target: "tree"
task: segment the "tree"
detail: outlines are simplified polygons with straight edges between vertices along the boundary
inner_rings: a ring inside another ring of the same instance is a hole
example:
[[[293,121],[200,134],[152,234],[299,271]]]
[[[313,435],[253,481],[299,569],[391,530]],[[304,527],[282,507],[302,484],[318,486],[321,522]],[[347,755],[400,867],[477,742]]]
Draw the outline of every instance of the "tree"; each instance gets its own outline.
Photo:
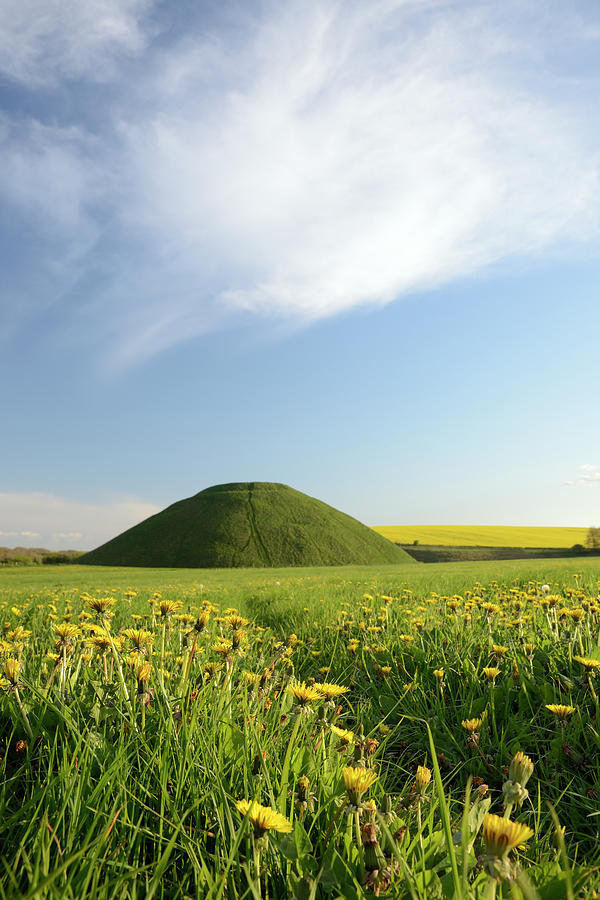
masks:
[[[586,548],[594,550],[600,549],[600,527],[590,527],[587,534],[586,538],[585,543]]]

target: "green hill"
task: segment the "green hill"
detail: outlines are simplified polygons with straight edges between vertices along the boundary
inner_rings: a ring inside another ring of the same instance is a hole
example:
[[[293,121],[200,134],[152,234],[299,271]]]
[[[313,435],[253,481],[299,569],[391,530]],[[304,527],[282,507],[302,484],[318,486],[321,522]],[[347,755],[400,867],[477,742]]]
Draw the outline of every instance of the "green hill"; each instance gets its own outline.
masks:
[[[278,567],[358,564],[409,563],[412,558],[400,548],[358,521],[326,504],[282,484],[263,482],[218,485],[175,503],[80,558],[81,564],[160,567]]]

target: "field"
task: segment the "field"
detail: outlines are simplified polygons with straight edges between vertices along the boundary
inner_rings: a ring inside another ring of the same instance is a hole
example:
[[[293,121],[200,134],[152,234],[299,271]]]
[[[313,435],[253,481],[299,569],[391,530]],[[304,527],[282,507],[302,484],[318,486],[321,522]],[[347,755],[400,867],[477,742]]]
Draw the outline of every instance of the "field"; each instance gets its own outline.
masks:
[[[588,531],[586,527],[529,527],[507,526],[410,526],[372,526],[374,530],[395,543],[404,544],[412,544],[416,539],[421,544],[436,546],[550,548],[569,548],[576,544],[584,545]]]
[[[151,570],[75,566],[0,571],[0,620],[3,624],[0,705],[0,898],[7,898],[288,898],[502,898],[592,898],[599,888],[600,758],[598,679],[600,668],[600,561],[587,559],[275,570]]]

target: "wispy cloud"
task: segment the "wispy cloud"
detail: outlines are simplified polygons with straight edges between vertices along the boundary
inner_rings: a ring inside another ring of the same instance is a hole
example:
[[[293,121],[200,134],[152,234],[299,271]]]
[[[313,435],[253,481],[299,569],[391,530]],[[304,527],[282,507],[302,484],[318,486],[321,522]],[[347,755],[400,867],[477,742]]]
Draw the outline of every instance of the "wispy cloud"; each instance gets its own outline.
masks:
[[[150,4],[147,0],[3,0],[0,28],[0,72],[17,81],[36,86],[45,86],[63,77],[85,76],[97,80],[106,80],[115,75],[114,63],[120,55],[140,52],[145,44],[143,16]]]
[[[29,538],[32,537],[38,537],[41,535],[39,533],[31,531],[0,531],[0,537],[25,537]]]
[[[133,498],[123,498],[103,503],[85,503],[46,493],[6,493],[0,493],[1,524],[0,537],[24,540],[25,544],[30,546],[34,543],[51,548],[91,549],[159,511],[159,506]]]
[[[600,486],[600,465],[588,464],[579,465],[579,473],[577,477],[571,480],[566,481],[565,484],[571,486],[589,487],[590,486]]]
[[[88,134],[82,121],[68,131],[28,124],[15,151],[13,122],[4,191],[41,233],[40,268],[53,262],[55,302],[61,302],[63,335],[94,341],[115,367],[131,364],[186,339],[241,320],[309,322],[360,306],[386,304],[409,293],[465,277],[512,256],[568,251],[570,245],[597,237],[599,198],[594,79],[554,66],[554,50],[560,45],[573,62],[581,45],[598,41],[597,24],[582,12],[564,33],[561,9],[527,20],[524,4],[509,5],[498,15],[493,4],[414,3],[385,0],[369,4],[328,0],[241,6],[238,24],[196,21],[186,34],[164,35],[146,48],[130,81],[121,70],[117,102],[106,103],[101,119]],[[145,3],[114,3],[115,32],[107,24],[97,45],[118,71],[119,47],[139,53],[145,44],[142,17],[150,11]],[[66,20],[55,5],[48,10],[48,29],[30,42],[38,71],[62,72],[47,48]],[[75,55],[68,65],[70,74],[93,77]],[[47,223],[55,202],[60,248]],[[12,64],[18,78],[32,69],[23,62]],[[35,284],[34,303],[44,304],[45,290]]]

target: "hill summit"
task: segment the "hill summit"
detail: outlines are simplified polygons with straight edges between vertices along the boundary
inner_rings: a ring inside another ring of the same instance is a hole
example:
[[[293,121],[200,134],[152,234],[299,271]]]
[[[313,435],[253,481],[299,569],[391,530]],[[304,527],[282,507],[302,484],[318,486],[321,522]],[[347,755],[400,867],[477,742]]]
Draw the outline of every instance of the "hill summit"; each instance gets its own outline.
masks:
[[[398,563],[412,562],[411,558],[397,546],[355,519],[324,503],[282,484],[263,482],[220,484],[175,503],[81,557],[78,562],[85,564],[121,566],[174,567],[276,567]]]

